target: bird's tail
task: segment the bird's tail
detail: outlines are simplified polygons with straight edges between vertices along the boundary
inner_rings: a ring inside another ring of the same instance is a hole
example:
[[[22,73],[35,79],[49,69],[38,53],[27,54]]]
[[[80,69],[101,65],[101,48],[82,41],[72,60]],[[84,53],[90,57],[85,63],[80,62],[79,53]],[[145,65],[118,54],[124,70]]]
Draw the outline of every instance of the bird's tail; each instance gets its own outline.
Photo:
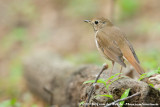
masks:
[[[144,70],[139,63],[133,58],[126,58],[132,65],[140,75],[141,75],[146,72]]]
[[[139,63],[135,62],[130,62],[134,67],[139,74],[142,75],[144,73],[145,73],[144,69],[141,67]]]

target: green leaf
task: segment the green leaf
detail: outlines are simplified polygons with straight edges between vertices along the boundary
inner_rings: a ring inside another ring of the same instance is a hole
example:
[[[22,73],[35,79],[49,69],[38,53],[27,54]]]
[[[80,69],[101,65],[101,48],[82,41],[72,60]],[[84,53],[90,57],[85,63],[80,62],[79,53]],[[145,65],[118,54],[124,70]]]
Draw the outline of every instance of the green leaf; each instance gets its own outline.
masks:
[[[86,102],[83,101],[79,103],[79,107],[83,107],[83,104]]]
[[[94,83],[96,81],[94,80],[88,80],[90,81],[86,81],[82,84],[90,83]]]
[[[122,74],[123,73],[118,73],[108,78],[105,82],[106,82],[112,79],[118,75]]]
[[[149,86],[154,87],[154,85],[152,84],[148,84]]]
[[[145,73],[140,76],[139,80],[141,80],[146,77],[149,77],[155,74],[160,74],[160,67],[157,68],[159,69],[149,72]]]
[[[123,77],[119,77],[115,79],[109,83],[106,87],[107,90],[109,90],[109,86],[114,82]]]
[[[98,79],[97,83],[103,83],[106,87],[106,83],[104,79]]]
[[[96,95],[95,97],[103,96],[106,97],[113,99],[113,96],[111,95],[106,94],[104,95]]]
[[[141,75],[140,76],[139,80],[141,80],[146,77],[147,74],[145,73]]]
[[[98,78],[97,83],[103,83],[106,87],[106,83],[104,79],[99,79]],[[90,83],[94,83],[96,81],[94,80],[88,80],[90,81],[86,81],[82,84]]]
[[[128,97],[128,96],[130,89],[131,88],[127,89],[126,89],[124,93],[122,95],[120,99],[122,99]],[[123,105],[125,101],[120,101],[122,102],[119,102],[120,107],[123,107]]]

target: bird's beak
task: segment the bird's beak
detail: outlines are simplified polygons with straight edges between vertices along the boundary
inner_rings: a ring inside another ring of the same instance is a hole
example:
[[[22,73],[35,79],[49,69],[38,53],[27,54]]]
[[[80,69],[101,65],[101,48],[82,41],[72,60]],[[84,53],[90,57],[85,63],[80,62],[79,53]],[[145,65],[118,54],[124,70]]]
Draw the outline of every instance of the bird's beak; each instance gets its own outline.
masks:
[[[84,22],[88,23],[92,22],[89,20],[84,20]]]

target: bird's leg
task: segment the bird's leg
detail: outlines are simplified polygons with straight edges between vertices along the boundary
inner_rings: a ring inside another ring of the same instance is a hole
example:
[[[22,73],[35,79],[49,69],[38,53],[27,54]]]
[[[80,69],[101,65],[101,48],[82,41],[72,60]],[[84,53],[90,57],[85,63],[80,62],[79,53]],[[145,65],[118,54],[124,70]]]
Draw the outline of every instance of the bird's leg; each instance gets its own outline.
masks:
[[[121,77],[121,75],[123,67],[121,66],[120,70],[120,74],[119,77]]]
[[[114,63],[116,62],[112,61],[112,66],[109,76],[109,78],[112,74],[113,69],[114,65]]]
[[[123,66],[121,66],[120,71],[120,73],[119,77],[121,77],[121,73],[122,73]],[[123,61],[124,63],[124,58]]]

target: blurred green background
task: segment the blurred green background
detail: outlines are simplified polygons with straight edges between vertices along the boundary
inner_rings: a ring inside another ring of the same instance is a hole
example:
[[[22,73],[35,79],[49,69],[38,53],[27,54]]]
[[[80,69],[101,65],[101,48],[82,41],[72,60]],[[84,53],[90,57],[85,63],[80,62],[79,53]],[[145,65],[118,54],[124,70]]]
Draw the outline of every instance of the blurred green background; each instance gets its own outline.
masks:
[[[43,50],[50,50],[59,54],[65,59],[71,62],[76,65],[90,63],[101,65],[105,62],[110,64],[110,62],[103,59],[99,54],[96,48],[94,41],[94,33],[91,26],[83,22],[83,20],[88,19],[95,17],[105,17],[109,18],[126,33],[128,38],[132,43],[140,60],[143,67],[147,70],[152,70],[156,69],[160,63],[160,16],[159,12],[160,8],[160,0],[155,0],[151,2],[150,0],[115,0],[113,3],[113,0],[11,0],[1,0],[0,3],[0,59],[0,107],[9,107],[13,106],[18,107],[39,107],[44,106],[40,102],[36,101],[32,95],[28,91],[24,84],[22,75],[23,69],[22,63],[23,61],[22,59],[34,51]]]

